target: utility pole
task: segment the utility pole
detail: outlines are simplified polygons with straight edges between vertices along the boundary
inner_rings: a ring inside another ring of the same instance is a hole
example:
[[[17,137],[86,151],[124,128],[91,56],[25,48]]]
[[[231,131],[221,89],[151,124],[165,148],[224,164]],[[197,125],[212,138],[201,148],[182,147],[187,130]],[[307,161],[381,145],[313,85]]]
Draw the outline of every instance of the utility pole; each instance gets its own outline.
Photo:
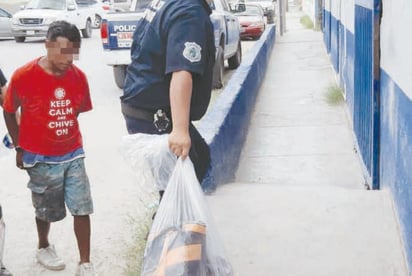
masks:
[[[286,9],[287,1],[289,0],[278,0],[278,4],[279,12],[278,11],[279,17],[279,27],[280,35],[284,35],[283,34],[286,30]]]

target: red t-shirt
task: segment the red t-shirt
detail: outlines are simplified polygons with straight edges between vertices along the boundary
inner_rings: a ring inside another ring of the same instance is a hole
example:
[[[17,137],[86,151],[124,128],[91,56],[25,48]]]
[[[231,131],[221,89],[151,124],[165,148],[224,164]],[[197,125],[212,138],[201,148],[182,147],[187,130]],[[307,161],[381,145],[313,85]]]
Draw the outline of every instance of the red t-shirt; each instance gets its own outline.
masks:
[[[49,156],[56,156],[63,155],[82,147],[82,139],[77,118],[78,114],[92,109],[90,94],[87,78],[83,72],[73,64],[63,76],[56,76],[46,73],[38,64],[40,58],[38,58],[16,70],[11,79],[7,91],[3,108],[6,112],[13,113],[20,107],[21,111],[21,119],[19,133],[18,145],[24,149],[33,153]]]

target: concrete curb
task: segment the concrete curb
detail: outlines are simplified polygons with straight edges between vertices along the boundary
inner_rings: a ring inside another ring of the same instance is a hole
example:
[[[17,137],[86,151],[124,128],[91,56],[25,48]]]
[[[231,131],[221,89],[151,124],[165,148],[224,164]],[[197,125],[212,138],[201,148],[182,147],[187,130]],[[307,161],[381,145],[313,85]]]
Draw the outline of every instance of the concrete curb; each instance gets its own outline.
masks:
[[[241,64],[233,75],[222,93],[211,108],[211,109],[199,123],[198,129],[210,147],[212,159],[210,168],[208,174],[202,183],[202,187],[205,192],[213,192],[218,185],[232,181],[234,178],[240,155],[246,136],[250,119],[254,106],[258,91],[265,75],[267,66],[272,49],[275,42],[276,33],[276,29],[274,25],[270,25],[259,40],[244,58]]]

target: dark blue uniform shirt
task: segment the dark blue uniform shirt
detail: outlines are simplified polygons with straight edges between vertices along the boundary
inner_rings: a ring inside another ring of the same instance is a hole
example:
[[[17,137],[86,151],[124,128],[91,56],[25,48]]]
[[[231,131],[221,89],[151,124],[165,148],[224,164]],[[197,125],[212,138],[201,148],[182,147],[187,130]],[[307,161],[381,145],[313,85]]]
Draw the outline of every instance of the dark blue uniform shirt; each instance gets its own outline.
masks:
[[[122,102],[136,107],[155,111],[160,108],[170,110],[169,90],[172,72],[183,70],[191,72],[193,81],[190,120],[199,120],[205,113],[209,104],[212,87],[212,79],[215,54],[213,27],[209,17],[211,10],[205,0],[168,0],[164,1],[154,0],[149,8],[145,11],[145,15],[140,19],[134,32],[131,53],[132,62],[128,67],[124,88],[124,93],[121,98]]]

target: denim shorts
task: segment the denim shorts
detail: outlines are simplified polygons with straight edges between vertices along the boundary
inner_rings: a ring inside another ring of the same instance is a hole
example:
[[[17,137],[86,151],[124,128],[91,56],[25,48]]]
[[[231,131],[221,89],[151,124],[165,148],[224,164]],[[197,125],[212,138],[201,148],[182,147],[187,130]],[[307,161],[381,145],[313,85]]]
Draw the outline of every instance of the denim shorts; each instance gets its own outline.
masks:
[[[66,211],[65,204],[73,216],[79,216],[93,214],[93,204],[91,196],[89,180],[85,170],[84,159],[79,158],[72,161],[54,164],[46,163],[38,163],[33,167],[27,169],[30,179],[27,187],[32,190],[32,200],[35,211],[36,217],[41,220],[49,222],[53,222],[61,220],[66,216]]]

